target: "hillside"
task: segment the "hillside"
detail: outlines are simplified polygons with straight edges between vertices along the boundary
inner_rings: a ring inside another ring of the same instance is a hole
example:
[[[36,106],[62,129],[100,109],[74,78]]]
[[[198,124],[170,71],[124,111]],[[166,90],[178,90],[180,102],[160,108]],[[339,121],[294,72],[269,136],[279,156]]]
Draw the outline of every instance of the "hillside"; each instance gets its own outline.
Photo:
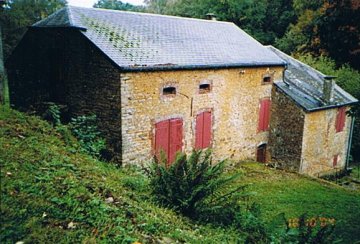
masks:
[[[131,243],[135,242],[148,243],[160,242],[165,243],[179,242],[196,243],[217,243],[243,241],[245,234],[231,228],[225,229],[194,222],[171,211],[157,206],[149,193],[147,177],[137,168],[120,168],[114,165],[98,161],[80,152],[78,144],[65,128],[54,129],[51,125],[35,117],[29,116],[0,106],[0,150],[1,178],[1,224],[0,243],[13,243],[17,241],[47,243],[71,243],[76,242],[93,243],[98,242]],[[255,163],[243,163],[235,166],[234,171],[242,173],[241,183],[249,183],[249,189],[254,195],[251,200],[259,203],[269,230],[273,230],[280,213],[285,213],[286,218],[294,218],[305,212],[311,217],[321,216],[336,219],[335,235],[345,243],[360,241],[360,209],[360,193],[347,190],[331,184],[327,184],[295,174],[274,170]]]

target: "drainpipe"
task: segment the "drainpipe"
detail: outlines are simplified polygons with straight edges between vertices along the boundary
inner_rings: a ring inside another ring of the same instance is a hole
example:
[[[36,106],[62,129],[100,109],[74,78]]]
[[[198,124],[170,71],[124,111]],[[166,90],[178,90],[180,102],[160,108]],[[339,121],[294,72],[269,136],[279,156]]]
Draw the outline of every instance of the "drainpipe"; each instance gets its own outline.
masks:
[[[351,117],[351,123],[350,132],[348,140],[348,144],[346,160],[345,169],[348,170],[349,165],[350,153],[352,141],[353,132],[355,119],[354,117]]]

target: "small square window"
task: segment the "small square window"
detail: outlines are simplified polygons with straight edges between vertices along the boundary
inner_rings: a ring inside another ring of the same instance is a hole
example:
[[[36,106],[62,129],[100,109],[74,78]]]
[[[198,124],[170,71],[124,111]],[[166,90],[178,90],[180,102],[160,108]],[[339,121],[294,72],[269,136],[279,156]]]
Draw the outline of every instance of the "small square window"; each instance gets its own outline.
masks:
[[[163,95],[176,95],[176,88],[174,87],[167,87],[163,88]]]
[[[211,88],[210,84],[200,84],[199,87],[199,93],[201,94],[210,92]]]
[[[266,76],[263,76],[262,84],[264,85],[267,84],[271,84],[272,82],[272,76],[268,75],[264,75]]]

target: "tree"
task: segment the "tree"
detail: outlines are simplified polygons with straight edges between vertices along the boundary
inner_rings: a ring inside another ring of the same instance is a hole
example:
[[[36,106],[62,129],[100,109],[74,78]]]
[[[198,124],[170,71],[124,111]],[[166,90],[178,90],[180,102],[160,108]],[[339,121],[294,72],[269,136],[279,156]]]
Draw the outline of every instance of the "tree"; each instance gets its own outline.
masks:
[[[168,14],[172,7],[177,1],[178,0],[144,0],[147,6],[147,12],[150,12],[158,14]]]
[[[127,3],[123,3],[122,1],[116,0],[98,0],[98,2],[94,4],[93,8],[100,8],[109,9],[118,10],[131,11],[142,12],[146,9],[142,6],[137,6]]]
[[[325,3],[323,7],[323,13],[318,20],[318,30],[319,46],[320,54],[325,54],[335,60],[338,66],[340,66],[344,63],[348,63],[353,67],[360,70],[360,49],[359,45],[360,37],[360,4],[355,5],[355,1],[347,0],[332,0]]]
[[[66,5],[66,0],[9,0],[6,5],[0,6],[0,22],[2,26],[3,34],[3,42],[4,56],[5,60],[9,55],[27,29],[27,27],[40,20],[47,17],[47,16]]]
[[[205,18],[207,13],[214,13],[219,20],[228,21],[233,22],[261,42],[265,44],[273,44],[276,38],[279,38],[283,36],[289,24],[295,21],[295,15],[292,6],[292,1],[284,0],[257,0],[244,0],[242,1],[234,0],[152,0],[147,0],[147,10],[155,13],[175,15],[186,17],[201,18]]]

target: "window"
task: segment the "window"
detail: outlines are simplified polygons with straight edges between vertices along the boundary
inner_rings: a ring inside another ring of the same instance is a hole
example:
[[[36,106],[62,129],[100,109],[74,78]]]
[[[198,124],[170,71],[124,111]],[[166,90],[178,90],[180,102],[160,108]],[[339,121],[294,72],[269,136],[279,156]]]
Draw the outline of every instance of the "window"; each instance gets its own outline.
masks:
[[[202,94],[210,92],[211,88],[210,84],[200,84],[199,87],[199,93]]]
[[[270,75],[264,75],[263,78],[262,83],[263,85],[267,84],[271,84],[272,82],[272,76]]]
[[[336,130],[336,132],[340,132],[343,131],[345,125],[346,113],[346,108],[344,107],[342,107],[338,109],[337,113],[335,126]]]
[[[182,119],[169,119],[156,123],[155,126],[155,154],[158,159],[160,159],[161,153],[163,151],[167,160],[168,164],[174,162],[176,155],[176,153],[182,150],[183,127],[183,123]]]
[[[266,163],[266,151],[267,145],[264,143],[257,147],[256,160],[257,162]]]
[[[164,87],[163,90],[163,95],[176,95],[176,88],[171,86],[172,87]]]
[[[212,133],[212,118],[211,111],[207,111],[197,115],[196,119],[195,138],[195,149],[203,149],[208,147],[211,145]]]
[[[271,102],[270,98],[265,98],[260,101],[259,117],[258,126],[258,130],[259,132],[263,131],[267,131],[269,127],[270,117],[270,112]]]

